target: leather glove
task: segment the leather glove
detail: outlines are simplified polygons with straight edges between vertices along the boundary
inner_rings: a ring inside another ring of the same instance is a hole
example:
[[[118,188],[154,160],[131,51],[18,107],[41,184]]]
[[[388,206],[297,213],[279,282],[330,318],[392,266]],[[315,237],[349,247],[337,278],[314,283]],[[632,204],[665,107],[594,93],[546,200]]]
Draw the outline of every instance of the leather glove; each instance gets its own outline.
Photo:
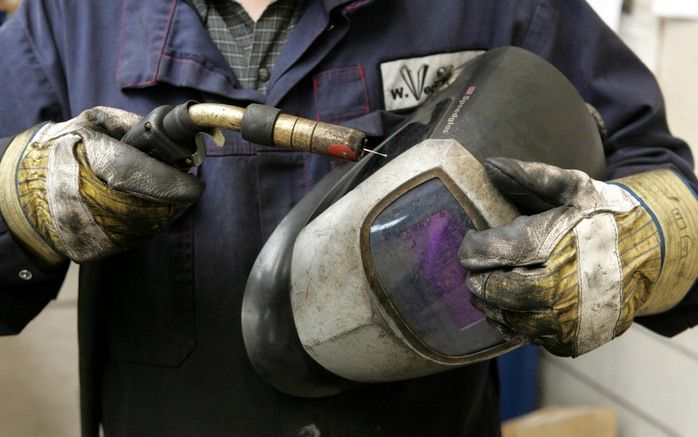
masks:
[[[522,337],[560,356],[577,356],[604,344],[629,328],[635,316],[652,314],[668,310],[683,298],[698,277],[698,251],[694,246],[698,238],[698,201],[688,186],[671,170],[662,170],[639,174],[608,183],[598,181],[579,171],[562,169],[544,164],[497,158],[485,162],[489,178],[502,193],[519,204],[546,211],[528,216],[521,216],[506,226],[466,234],[459,254],[463,265],[472,271],[467,285],[474,295],[473,303],[480,308],[500,331],[511,337]]]
[[[115,139],[120,138],[141,118],[137,115],[113,108],[99,107],[82,112],[78,117],[60,124],[48,123],[31,129],[13,139],[0,162],[0,210],[11,232],[40,261],[51,267],[64,261],[66,257],[78,263],[92,260],[121,251],[162,230],[200,196],[204,186],[195,177],[170,167]]]

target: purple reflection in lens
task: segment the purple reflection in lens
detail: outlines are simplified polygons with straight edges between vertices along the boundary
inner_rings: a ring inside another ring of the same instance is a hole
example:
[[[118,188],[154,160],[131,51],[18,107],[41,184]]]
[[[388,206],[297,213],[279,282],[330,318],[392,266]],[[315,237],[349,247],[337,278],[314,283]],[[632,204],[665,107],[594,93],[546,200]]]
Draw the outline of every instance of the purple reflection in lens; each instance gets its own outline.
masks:
[[[458,249],[467,230],[466,226],[446,210],[441,210],[414,225],[402,232],[401,236],[406,241],[408,246],[419,260],[419,266],[424,278],[430,283],[433,292],[437,295],[432,304],[440,304],[449,314],[458,329],[462,329],[483,318],[482,313],[469,303],[470,295],[465,283],[469,273],[460,263],[458,257]]]

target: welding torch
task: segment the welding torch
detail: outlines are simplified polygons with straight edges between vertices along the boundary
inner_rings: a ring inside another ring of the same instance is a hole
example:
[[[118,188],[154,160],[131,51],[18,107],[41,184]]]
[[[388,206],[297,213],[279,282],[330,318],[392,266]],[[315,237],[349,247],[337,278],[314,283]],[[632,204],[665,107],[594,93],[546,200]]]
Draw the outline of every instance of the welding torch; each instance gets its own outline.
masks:
[[[259,145],[280,147],[323,154],[344,160],[356,161],[366,152],[372,152],[365,148],[367,139],[363,132],[350,128],[307,119],[287,114],[274,107],[258,104],[251,104],[245,108],[222,104],[198,103],[192,100],[176,106],[160,106],[152,111],[126,133],[121,140],[160,160],[183,170],[200,164],[205,154],[199,133],[209,133],[217,144],[222,145],[223,137],[219,129],[226,129],[241,133],[242,138]]]

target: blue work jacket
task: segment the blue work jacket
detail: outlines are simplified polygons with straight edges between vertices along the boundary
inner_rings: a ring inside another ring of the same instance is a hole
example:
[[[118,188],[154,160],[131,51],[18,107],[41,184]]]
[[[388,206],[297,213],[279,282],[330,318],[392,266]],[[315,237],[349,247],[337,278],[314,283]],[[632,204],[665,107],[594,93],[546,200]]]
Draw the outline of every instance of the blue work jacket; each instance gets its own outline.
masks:
[[[478,51],[509,45],[521,46],[551,61],[572,81],[584,98],[601,112],[609,132],[605,145],[609,179],[660,166],[672,166],[693,182],[688,146],[668,133],[661,94],[652,76],[582,0],[463,0],[444,2],[421,0],[307,0],[306,9],[274,67],[265,94],[243,89],[191,6],[184,0],[43,1],[25,0],[17,13],[0,30],[0,137],[9,137],[43,120],[66,120],[93,106],[106,105],[144,114],[159,105],[195,100],[243,105],[254,101],[284,108],[286,112],[362,128],[376,141],[428,95],[429,84],[415,79]],[[80,267],[79,324],[83,435],[96,436],[101,422],[107,436],[336,436],[498,436],[496,377],[489,362],[406,382],[365,386],[328,399],[310,400],[283,395],[262,382],[246,358],[240,331],[240,304],[248,272],[262,244],[283,216],[335,163],[323,157],[254,146],[231,134],[222,148],[211,147],[198,175],[207,185],[202,198],[167,231],[126,253]],[[0,223],[0,332],[16,333],[55,296],[65,271],[43,271],[33,263]],[[695,292],[661,320],[666,332],[681,330],[695,323]],[[20,270],[32,271],[32,279],[20,279]]]

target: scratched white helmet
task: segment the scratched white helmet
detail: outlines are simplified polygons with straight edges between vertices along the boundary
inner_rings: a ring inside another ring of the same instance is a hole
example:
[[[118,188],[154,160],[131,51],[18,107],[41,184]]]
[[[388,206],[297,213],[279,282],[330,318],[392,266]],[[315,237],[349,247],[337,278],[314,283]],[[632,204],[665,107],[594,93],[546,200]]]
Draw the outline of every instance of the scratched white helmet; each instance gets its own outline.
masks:
[[[490,184],[480,163],[486,157],[501,156],[545,162],[565,168],[577,168],[601,178],[605,164],[598,124],[577,92],[559,71],[542,59],[521,49],[508,47],[489,51],[459,68],[452,84],[432,97],[375,150],[388,154],[387,159],[374,155],[328,176],[294,208],[267,242],[250,275],[243,304],[243,332],[249,358],[260,375],[277,389],[300,396],[320,396],[335,393],[357,383],[389,381],[417,377],[488,359],[517,346],[500,335],[470,303],[465,281],[468,271],[459,264],[457,252],[466,231],[507,224],[519,214]]]

